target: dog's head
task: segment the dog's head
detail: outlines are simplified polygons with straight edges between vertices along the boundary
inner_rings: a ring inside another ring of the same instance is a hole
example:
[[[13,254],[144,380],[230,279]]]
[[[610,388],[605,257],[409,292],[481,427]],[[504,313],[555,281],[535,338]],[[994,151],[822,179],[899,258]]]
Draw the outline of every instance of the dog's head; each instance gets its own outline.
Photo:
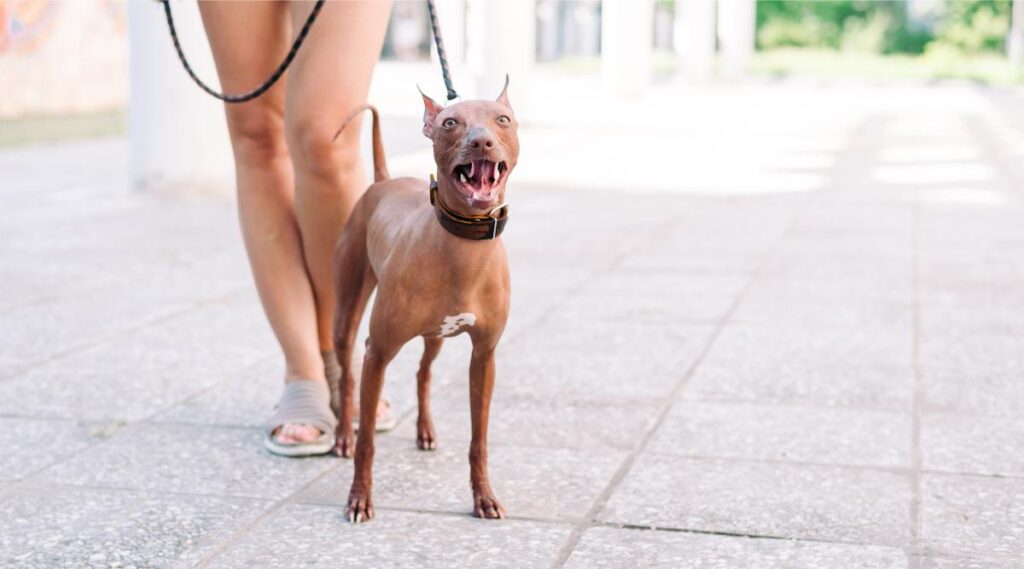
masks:
[[[489,210],[504,202],[505,185],[518,160],[519,146],[517,131],[518,125],[507,96],[508,80],[506,76],[505,87],[495,101],[481,100],[463,101],[446,108],[424,95],[424,117],[423,134],[432,140],[439,181],[445,202],[453,206],[460,202],[472,210]]]

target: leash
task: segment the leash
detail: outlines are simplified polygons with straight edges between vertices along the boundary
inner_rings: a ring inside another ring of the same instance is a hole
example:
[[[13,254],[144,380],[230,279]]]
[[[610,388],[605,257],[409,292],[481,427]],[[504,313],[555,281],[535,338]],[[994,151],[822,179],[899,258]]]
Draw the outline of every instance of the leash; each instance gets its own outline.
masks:
[[[277,68],[265,81],[252,91],[241,94],[227,94],[216,91],[203,82],[193,70],[184,53],[178,37],[169,0],[158,0],[163,6],[171,38],[178,57],[188,75],[206,93],[226,103],[243,103],[259,97],[274,85],[290,66],[303,43],[323,6],[325,0],[317,0],[285,58]],[[459,97],[453,87],[446,53],[437,17],[434,0],[427,0],[428,9],[431,25],[440,62],[448,100],[452,100]]]
[[[427,0],[428,10],[437,52],[442,70],[442,76],[447,92],[447,99],[450,101],[456,99],[458,95],[453,86],[450,73],[449,66],[440,28],[438,22],[434,0]]]
[[[304,41],[313,23],[316,19],[323,5],[324,0],[317,0],[315,5],[282,63],[278,67],[264,82],[255,89],[247,93],[234,95],[217,92],[204,83],[193,70],[185,57],[176,32],[169,0],[159,0],[163,5],[172,41],[178,56],[186,72],[201,89],[212,96],[227,103],[242,103],[253,99],[261,95],[276,83],[291,64]]]

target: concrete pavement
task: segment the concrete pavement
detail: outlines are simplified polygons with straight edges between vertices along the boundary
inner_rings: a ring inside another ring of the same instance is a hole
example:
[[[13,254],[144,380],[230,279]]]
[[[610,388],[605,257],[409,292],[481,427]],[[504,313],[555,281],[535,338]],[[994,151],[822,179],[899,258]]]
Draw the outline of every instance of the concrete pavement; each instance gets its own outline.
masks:
[[[250,281],[231,202],[146,196],[126,191],[126,143],[118,139],[2,151],[0,160],[0,567],[556,566],[1014,568],[1024,551],[1024,94],[969,86],[781,84],[657,90],[645,107],[617,108],[599,128],[579,126],[603,107],[582,99],[561,125],[541,116],[523,132],[523,170],[510,189],[514,218],[506,234],[514,271],[512,321],[501,346],[492,420],[492,480],[512,519],[496,522],[472,519],[468,478],[467,340],[448,341],[438,362],[433,396],[440,450],[425,454],[414,447],[414,371],[420,345],[410,346],[391,367],[385,389],[402,422],[380,439],[375,468],[376,519],[361,527],[342,521],[352,462],[328,457],[299,460],[271,457],[261,447],[259,427],[279,394],[282,366]],[[423,148],[403,141],[392,172],[423,172]]]

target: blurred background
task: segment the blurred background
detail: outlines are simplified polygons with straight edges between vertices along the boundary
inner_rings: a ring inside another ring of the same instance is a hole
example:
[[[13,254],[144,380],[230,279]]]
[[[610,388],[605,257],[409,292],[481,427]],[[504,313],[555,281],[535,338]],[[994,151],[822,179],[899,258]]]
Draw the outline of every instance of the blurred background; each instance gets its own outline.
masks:
[[[498,90],[504,73],[510,73],[518,111],[528,125],[583,124],[621,120],[625,114],[682,116],[720,86],[769,85],[788,79],[922,85],[943,81],[974,85],[1009,86],[1024,82],[1024,6],[1013,0],[802,1],[798,0],[646,0],[629,5],[597,0],[541,0],[522,3],[444,0],[438,3],[458,91],[465,97],[490,96]],[[229,157],[219,104],[189,83],[173,54],[160,7],[150,2],[29,0],[1,0],[0,9],[0,73],[7,87],[0,103],[0,146],[100,136],[130,136],[132,187],[163,187],[231,193]],[[390,116],[411,118],[420,113],[415,84],[438,97],[443,96],[424,2],[398,1],[395,8],[370,99]],[[205,80],[216,86],[216,78],[194,2],[174,2],[185,51]],[[424,141],[408,137],[409,125],[390,120],[392,154],[423,147]],[[533,163],[523,175],[535,179],[553,174],[546,165]],[[172,167],[153,155],[188,158]],[[430,164],[410,158],[419,170]]]

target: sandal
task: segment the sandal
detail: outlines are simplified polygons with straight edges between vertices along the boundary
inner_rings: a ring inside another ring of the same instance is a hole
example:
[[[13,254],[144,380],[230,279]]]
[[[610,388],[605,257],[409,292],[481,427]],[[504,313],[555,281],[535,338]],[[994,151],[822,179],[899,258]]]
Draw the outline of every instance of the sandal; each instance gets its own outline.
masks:
[[[395,428],[397,421],[392,412],[390,402],[381,398],[376,421],[375,432],[386,432]],[[353,419],[353,429],[358,432],[359,424],[358,416]]]
[[[298,457],[327,454],[335,444],[335,430],[337,421],[330,407],[330,390],[324,381],[299,380],[286,382],[284,391],[272,415],[267,421],[265,428],[264,446],[273,454],[290,457]],[[275,432],[287,423],[306,424],[321,430],[321,436],[312,441],[291,443],[283,443],[275,440]]]
[[[330,385],[331,408],[336,417],[340,416],[340,381],[341,369],[334,351],[321,351],[325,366],[325,374]],[[392,412],[390,402],[381,398],[381,404],[384,408],[378,410],[375,432],[386,432],[395,428],[397,421]],[[353,426],[354,430],[358,430],[358,411],[354,412]]]

